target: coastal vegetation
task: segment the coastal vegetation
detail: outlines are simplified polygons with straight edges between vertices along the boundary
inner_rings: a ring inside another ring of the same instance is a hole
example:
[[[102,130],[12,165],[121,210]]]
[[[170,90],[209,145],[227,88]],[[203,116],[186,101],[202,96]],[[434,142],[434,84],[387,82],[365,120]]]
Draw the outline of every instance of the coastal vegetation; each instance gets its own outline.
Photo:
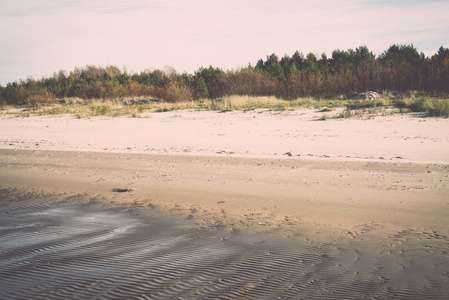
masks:
[[[189,108],[227,111],[231,110],[264,108],[275,109],[293,109],[299,107],[346,107],[351,110],[365,107],[393,106],[402,111],[419,111],[434,116],[449,116],[449,48],[440,47],[437,53],[428,58],[412,45],[393,45],[377,57],[365,45],[352,50],[334,50],[329,58],[324,52],[321,56],[311,53],[304,55],[297,51],[291,56],[286,55],[280,58],[275,54],[268,55],[265,60],[260,59],[254,66],[250,64],[243,68],[225,71],[212,66],[199,68],[194,74],[184,73],[180,74],[168,67],[163,70],[146,70],[139,73],[130,74],[114,66],[102,67],[91,65],[68,72],[62,70],[42,79],[29,78],[0,87],[0,106],[26,106],[35,111],[40,105],[50,106],[45,109],[39,108],[40,113],[47,114],[68,112],[80,115],[115,115],[128,114],[136,116],[148,109],[160,111]],[[381,98],[370,102],[349,100],[352,96],[368,90],[376,91],[381,94]]]

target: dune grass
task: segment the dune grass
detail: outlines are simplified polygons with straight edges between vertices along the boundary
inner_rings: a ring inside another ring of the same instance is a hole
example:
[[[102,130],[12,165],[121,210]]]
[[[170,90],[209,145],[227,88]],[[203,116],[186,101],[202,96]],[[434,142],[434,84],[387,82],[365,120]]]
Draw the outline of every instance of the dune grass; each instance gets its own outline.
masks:
[[[418,96],[420,97],[412,98],[397,99],[392,103],[402,111],[400,112],[425,112],[428,116],[439,117],[449,117],[449,99],[445,98],[438,98],[426,96]]]
[[[0,114],[7,114],[19,117],[28,117],[34,115],[42,116],[51,115],[73,115],[79,118],[98,116],[116,117],[120,116],[137,117],[151,117],[151,113],[179,110],[200,110],[225,112],[264,109],[277,111],[288,110],[294,110],[302,108],[312,108],[319,109],[323,112],[329,112],[336,108],[346,108],[339,114],[332,117],[337,118],[347,118],[364,114],[375,115],[384,115],[387,108],[394,108],[396,112],[423,112],[429,116],[444,117],[449,117],[449,99],[444,99],[419,96],[407,98],[389,98],[385,97],[378,99],[365,101],[361,100],[319,100],[311,98],[304,98],[292,100],[285,100],[272,97],[231,96],[215,99],[202,99],[194,101],[172,102],[165,102],[147,97],[130,97],[110,99],[92,99],[70,98],[60,99],[57,103],[40,106],[1,106]],[[327,119],[332,116],[327,114],[323,119]]]
[[[284,100],[273,97],[231,96],[230,96],[217,99],[202,99],[194,101],[170,102],[164,102],[146,97],[132,97],[112,99],[93,99],[67,98],[61,99],[58,103],[42,106],[28,106],[4,107],[2,112],[21,117],[25,117],[33,115],[43,116],[48,115],[62,115],[67,114],[79,117],[107,116],[114,117],[120,116],[139,117],[147,117],[150,112],[163,112],[177,110],[195,110],[218,111],[223,112],[261,109],[278,110],[292,110],[304,107],[310,108],[315,107],[338,107],[343,105],[342,101],[336,100],[332,101],[328,100],[324,101],[320,101],[307,98],[294,100]]]

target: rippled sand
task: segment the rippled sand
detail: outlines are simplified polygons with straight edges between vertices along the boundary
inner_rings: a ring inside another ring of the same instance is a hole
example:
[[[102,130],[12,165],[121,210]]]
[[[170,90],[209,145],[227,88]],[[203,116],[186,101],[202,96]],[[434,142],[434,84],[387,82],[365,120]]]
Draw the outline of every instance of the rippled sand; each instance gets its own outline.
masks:
[[[280,238],[273,232],[247,231],[226,226],[198,226],[194,222],[167,215],[161,211],[133,204],[109,205],[87,195],[59,195],[13,189],[2,189],[0,199],[0,298],[5,299],[112,299],[197,299],[202,298],[225,299],[273,299],[277,297],[284,299],[442,299],[449,294],[448,252],[449,238],[430,232],[400,231],[378,236],[378,226],[362,226],[350,240],[334,240],[322,243],[304,237]]]

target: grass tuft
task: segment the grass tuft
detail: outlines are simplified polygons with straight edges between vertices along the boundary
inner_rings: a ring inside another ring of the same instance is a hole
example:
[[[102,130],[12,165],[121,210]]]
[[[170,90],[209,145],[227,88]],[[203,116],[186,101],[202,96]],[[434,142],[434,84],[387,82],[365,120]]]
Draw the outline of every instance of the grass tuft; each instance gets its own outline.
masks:
[[[449,99],[434,99],[432,102],[432,107],[430,108],[428,112],[430,116],[445,117],[449,117]]]
[[[319,120],[324,121],[328,120],[329,116],[327,114],[323,114],[319,119]]]

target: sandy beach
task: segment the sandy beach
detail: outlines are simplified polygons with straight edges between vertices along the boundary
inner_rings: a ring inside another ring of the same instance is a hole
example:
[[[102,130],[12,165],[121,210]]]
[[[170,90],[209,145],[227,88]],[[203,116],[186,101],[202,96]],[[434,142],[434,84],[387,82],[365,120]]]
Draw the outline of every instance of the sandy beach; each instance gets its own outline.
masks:
[[[276,111],[260,110],[243,112],[177,111],[149,114],[147,118],[111,118],[99,117],[80,119],[70,116],[17,118],[0,116],[0,298],[11,299],[36,298],[55,299],[73,298],[276,299],[444,299],[449,297],[449,118],[426,118],[412,114],[401,114],[364,119],[360,118],[318,120],[323,113],[312,109],[302,109],[295,111]]]

